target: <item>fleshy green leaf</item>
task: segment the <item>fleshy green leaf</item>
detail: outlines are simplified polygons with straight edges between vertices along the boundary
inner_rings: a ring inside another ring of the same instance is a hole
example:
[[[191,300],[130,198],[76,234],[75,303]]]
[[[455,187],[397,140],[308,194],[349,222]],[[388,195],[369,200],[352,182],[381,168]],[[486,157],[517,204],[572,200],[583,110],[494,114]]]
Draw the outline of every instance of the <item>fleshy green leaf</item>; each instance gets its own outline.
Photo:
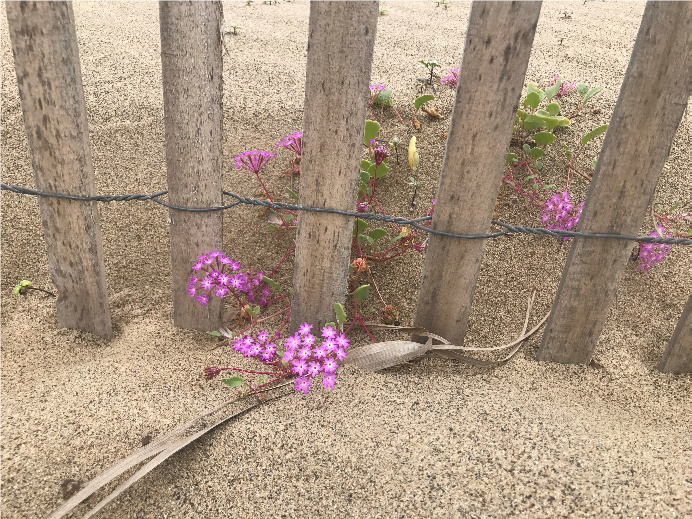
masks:
[[[221,332],[217,331],[218,330],[215,330],[206,332],[208,334],[215,337],[220,337],[222,336]]]
[[[541,101],[540,97],[538,93],[534,91],[534,92],[529,93],[526,97],[523,103],[523,106],[532,108],[536,108],[540,102]]]
[[[392,92],[391,88],[387,87],[384,91],[380,91],[374,102],[376,104],[380,104],[388,106],[392,106],[393,103],[392,98]]]
[[[382,163],[378,165],[375,171],[376,171],[376,178],[379,179],[387,174],[389,170],[389,167],[383,161]]]
[[[584,145],[593,139],[599,136],[607,131],[608,127],[607,124],[598,127],[588,133],[584,136],[583,136],[581,140],[581,144]]]
[[[555,141],[556,140],[556,136],[549,132],[545,131],[541,131],[534,135],[534,139],[537,145],[542,147]]]
[[[556,116],[560,111],[560,104],[554,101],[547,105],[545,109],[551,117],[552,116]]]
[[[538,170],[541,170],[543,166],[543,165],[542,161],[538,160],[535,164],[535,168]]]
[[[380,125],[377,121],[367,120],[365,125],[364,138],[364,143],[366,147],[370,147],[370,140],[376,138],[378,134],[380,129]]]
[[[335,329],[337,328],[337,325],[333,322],[327,322],[329,323],[325,323],[325,327],[330,327],[330,326]]]
[[[528,115],[528,113],[526,111],[519,109],[517,110],[517,114],[521,120],[524,120]]]
[[[354,230],[354,235],[358,235],[363,233],[367,227],[367,222],[361,219],[357,218],[355,223]]]
[[[527,130],[534,130],[544,126],[546,124],[543,118],[537,116],[533,114],[529,114],[524,121],[524,128]]]
[[[539,102],[543,100],[544,99],[546,94],[543,90],[538,87],[537,83],[532,82],[527,84],[527,94],[530,93],[534,93],[538,94],[539,98]]]
[[[376,228],[371,231],[367,234],[374,240],[377,240],[387,235],[387,231],[384,229],[380,228]]]
[[[505,157],[505,160],[508,166],[510,164],[516,159],[516,154],[514,153],[507,153]]]
[[[522,148],[525,153],[530,153],[531,149],[531,148],[529,144],[524,144]]]
[[[362,161],[361,159],[361,170],[368,171],[368,170],[373,163],[371,161],[363,159]]]
[[[570,125],[571,125],[571,120],[563,116],[557,116],[556,119],[558,119],[558,126],[562,127],[566,127]]]
[[[366,171],[361,171],[360,174],[360,181],[365,184],[369,183],[371,179],[371,175]]]
[[[353,295],[357,301],[361,303],[368,297],[370,285],[366,284],[367,285],[362,285],[352,292],[351,295]]]
[[[275,281],[272,279],[266,276],[262,276],[262,280],[270,285],[273,289],[278,290],[280,289],[280,284]]]
[[[546,88],[545,92],[547,100],[548,99],[550,99],[554,97],[558,92],[561,86],[561,83],[558,77],[558,79],[555,84],[551,86]]]
[[[583,103],[586,104],[591,98],[597,94],[602,91],[603,87],[594,87],[586,93],[583,97]]]
[[[583,83],[578,83],[577,86],[577,90],[579,94],[583,97],[588,92],[589,88],[587,84]]]
[[[538,148],[534,148],[530,150],[529,154],[532,158],[537,159],[543,156],[544,152],[542,149]]]
[[[235,387],[239,387],[245,384],[245,381],[239,376],[234,376],[229,378],[224,379],[220,380],[229,386],[231,388]]]
[[[416,109],[417,110],[426,102],[434,100],[434,96],[431,94],[427,94],[419,96],[415,99],[414,104],[414,105]]]
[[[338,303],[334,303],[334,308],[337,321],[340,325],[345,323],[347,321],[347,317],[342,304]]]
[[[563,144],[565,152],[566,158],[569,160],[571,160],[572,156],[572,152],[571,151],[567,145]]]

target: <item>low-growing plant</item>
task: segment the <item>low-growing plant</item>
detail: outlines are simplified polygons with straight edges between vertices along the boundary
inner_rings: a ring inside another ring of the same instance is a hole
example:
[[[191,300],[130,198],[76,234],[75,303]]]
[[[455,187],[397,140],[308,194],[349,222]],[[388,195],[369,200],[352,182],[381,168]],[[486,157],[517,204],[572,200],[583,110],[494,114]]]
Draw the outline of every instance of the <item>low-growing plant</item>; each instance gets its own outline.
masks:
[[[427,79],[427,84],[432,85],[434,84],[435,70],[436,68],[440,68],[442,66],[435,60],[426,60],[422,59],[417,61],[420,63],[427,69],[429,73],[429,77]]]

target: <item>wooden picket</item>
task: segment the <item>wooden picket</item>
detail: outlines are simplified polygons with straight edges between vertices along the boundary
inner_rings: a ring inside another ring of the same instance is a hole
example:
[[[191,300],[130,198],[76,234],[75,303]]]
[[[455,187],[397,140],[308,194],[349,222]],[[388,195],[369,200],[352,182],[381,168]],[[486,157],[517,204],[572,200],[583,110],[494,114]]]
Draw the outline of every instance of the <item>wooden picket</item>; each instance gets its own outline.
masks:
[[[432,228],[466,234],[487,233],[500,185],[502,167],[523,85],[541,2],[475,2],[472,7],[459,84],[439,185]],[[579,231],[637,234],[691,91],[689,33],[692,3],[649,1],[584,208]],[[359,163],[379,5],[377,1],[311,2],[309,27],[301,185],[301,204],[352,210],[357,197]],[[94,179],[74,20],[71,2],[8,2],[6,6],[25,125],[38,189],[80,195],[94,195]],[[222,112],[221,2],[163,2],[159,2],[169,202],[182,207],[210,207],[222,204],[221,160]],[[59,293],[57,312],[60,325],[112,337],[98,212],[94,202],[39,197],[51,277]],[[583,364],[591,359],[633,243],[618,239],[576,239],[573,242],[537,359]],[[318,325],[333,319],[332,302],[345,300],[354,218],[328,213],[300,212],[296,241],[291,328],[306,319]],[[459,344],[463,343],[486,240],[466,240],[430,235],[414,323]],[[221,324],[221,302],[203,308],[186,293],[187,277],[197,255],[222,248],[222,213],[169,210],[175,325],[205,331]],[[663,372],[692,372],[692,301],[690,297],[658,368]]]
[[[221,31],[222,9],[220,2],[160,1],[160,19],[168,189],[168,199],[171,204],[184,207],[209,207],[222,205],[222,72]],[[187,285],[192,265],[200,255],[222,248],[222,212],[188,212],[171,209],[169,213],[173,296],[173,318],[176,326],[207,331],[218,328],[222,318],[222,305],[219,298],[211,298],[209,305],[203,307],[187,294]]]
[[[10,36],[29,149],[37,188],[44,191],[86,196],[95,194],[94,175],[77,40],[71,2],[32,2],[6,2]],[[57,318],[61,326],[83,330],[108,338],[113,335],[106,280],[98,209],[96,203],[44,197],[40,197],[38,201],[43,225],[50,275],[58,293]]]
[[[659,364],[659,370],[663,372],[674,373],[692,373],[692,296],[689,296],[685,307],[675,329],[662,358]]]
[[[691,54],[689,50],[691,4],[683,2],[648,2],[622,86],[587,197],[577,230],[603,233],[636,234],[643,225],[647,207],[653,198],[656,185],[690,95]],[[577,238],[572,245],[537,357],[541,360],[569,363],[588,363],[592,357],[632,249],[632,242],[614,239],[589,239]]]
[[[488,232],[501,182],[501,173],[511,136],[514,116],[519,102],[541,6],[541,2],[479,2],[473,4],[470,17],[457,93],[440,179],[432,228],[459,233],[475,234]],[[486,240],[465,240],[435,235],[430,235],[416,310],[415,326],[423,327],[450,340],[453,344],[462,345],[465,334]]]
[[[358,174],[363,143],[363,130],[366,118],[370,76],[379,2],[346,1],[342,2],[311,2],[310,11],[303,136],[304,146],[300,178],[301,203],[305,205],[353,210],[357,199]],[[298,323],[309,320],[317,325],[334,320],[333,303],[345,299],[354,218],[334,214],[304,212],[299,215],[293,282],[294,295],[292,303],[291,326],[295,329]]]

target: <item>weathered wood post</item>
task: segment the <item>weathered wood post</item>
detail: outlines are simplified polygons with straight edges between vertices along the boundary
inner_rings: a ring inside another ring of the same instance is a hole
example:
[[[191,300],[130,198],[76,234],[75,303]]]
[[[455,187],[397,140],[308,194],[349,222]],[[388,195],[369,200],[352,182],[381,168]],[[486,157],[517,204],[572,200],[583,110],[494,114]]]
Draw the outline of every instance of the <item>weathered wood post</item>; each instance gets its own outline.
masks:
[[[488,232],[501,182],[504,160],[510,141],[515,113],[519,102],[542,2],[473,2],[456,98],[441,174],[432,228],[458,233],[475,234]],[[486,240],[465,240],[431,234],[425,260],[414,325],[424,327],[458,345],[463,343]]]
[[[658,369],[663,372],[672,373],[692,373],[692,296],[689,296],[680,318],[672,335],[665,352],[659,364]]]
[[[656,185],[690,95],[692,55],[690,51],[690,20],[692,4],[683,2],[648,2],[616,105],[588,193],[578,230],[603,233],[636,234],[643,224],[647,208],[653,197]],[[631,251],[632,242],[614,239],[576,239],[572,245],[537,357],[540,360],[567,363],[588,363],[593,355]]]
[[[222,127],[222,69],[221,38],[222,8],[220,2],[160,1],[161,54],[162,58],[168,197],[170,204],[186,207],[209,207],[222,205],[221,147]],[[180,327],[208,331],[221,325],[222,307],[219,298],[212,298],[208,306],[203,307],[187,294],[187,284],[193,265],[201,254],[222,248],[222,212],[191,212],[169,209],[172,274],[174,324]]]
[[[88,196],[95,194],[94,175],[77,40],[71,2],[25,2],[6,3],[10,35],[29,149],[37,188],[42,191]],[[61,326],[83,330],[107,338],[113,335],[109,306],[98,209],[96,203],[55,198],[39,197],[38,201],[44,231],[50,275],[58,293],[56,309],[58,321]]]
[[[354,210],[357,197],[358,175],[363,145],[363,135],[368,103],[370,74],[378,13],[378,1],[322,1],[310,3],[310,11],[303,135],[304,141],[300,180],[300,196],[302,205]],[[301,212],[299,218],[294,269],[294,295],[292,305],[291,328],[307,319],[317,326],[334,319],[333,303],[345,298],[354,218],[334,214]]]

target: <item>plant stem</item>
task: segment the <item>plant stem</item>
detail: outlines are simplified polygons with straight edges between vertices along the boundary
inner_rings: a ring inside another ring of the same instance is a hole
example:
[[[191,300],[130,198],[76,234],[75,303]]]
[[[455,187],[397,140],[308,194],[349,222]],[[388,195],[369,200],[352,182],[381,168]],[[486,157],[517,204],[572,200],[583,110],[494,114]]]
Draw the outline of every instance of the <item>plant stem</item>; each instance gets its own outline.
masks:
[[[47,290],[41,288],[29,286],[28,286],[24,288],[26,288],[30,290],[34,290],[42,292],[47,294],[53,297],[57,297],[55,294]]]

